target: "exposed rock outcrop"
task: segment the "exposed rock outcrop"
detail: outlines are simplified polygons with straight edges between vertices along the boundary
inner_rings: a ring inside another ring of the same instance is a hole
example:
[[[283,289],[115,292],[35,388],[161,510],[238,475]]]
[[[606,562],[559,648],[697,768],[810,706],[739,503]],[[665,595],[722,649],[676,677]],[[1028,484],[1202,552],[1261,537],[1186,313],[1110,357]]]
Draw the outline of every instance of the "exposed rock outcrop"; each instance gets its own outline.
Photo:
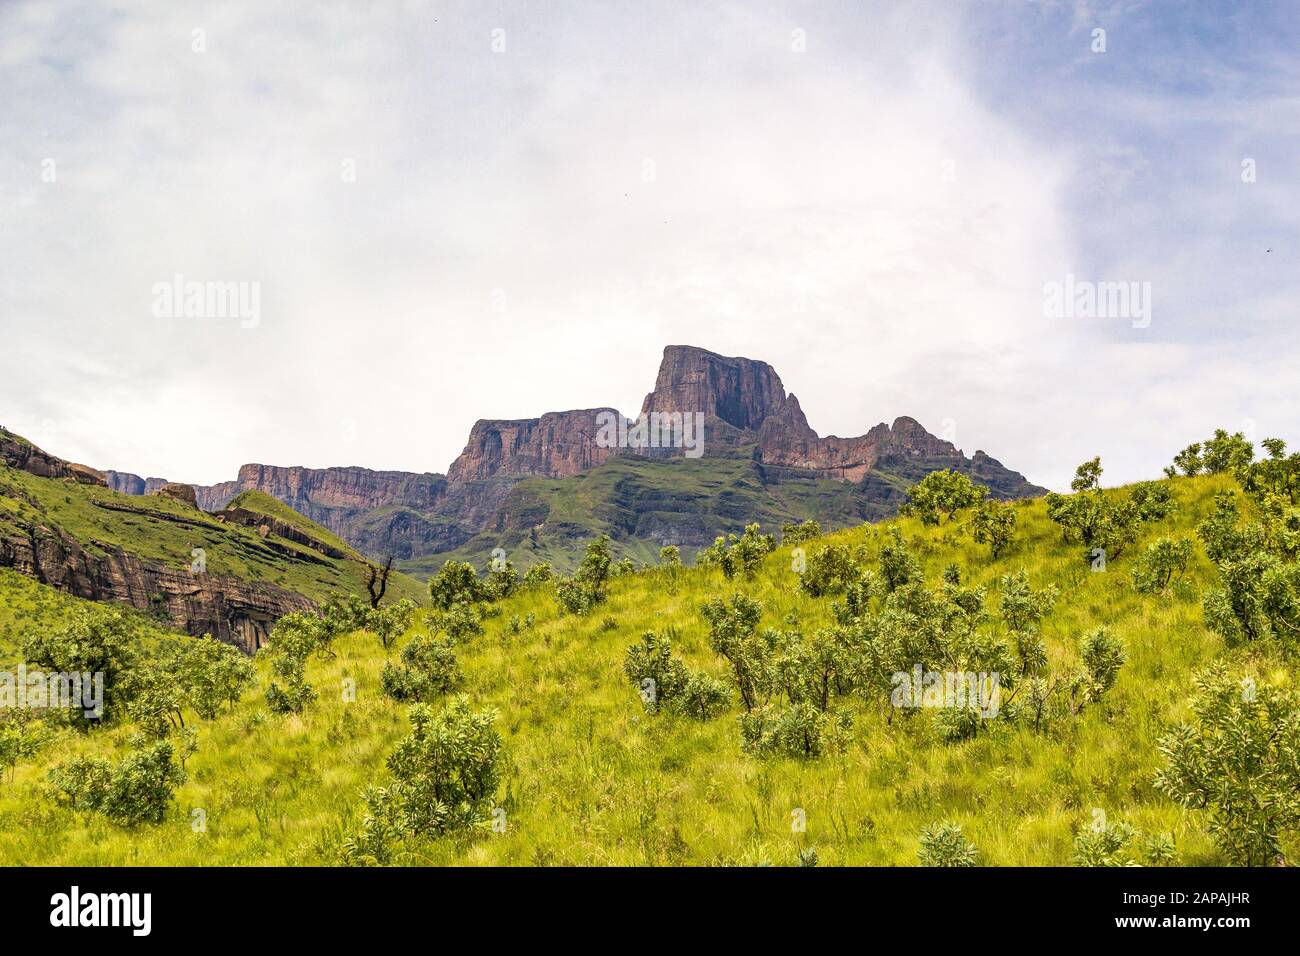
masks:
[[[178,483],[165,483],[152,494],[181,502],[197,510],[198,506],[195,488],[190,485]]]
[[[69,480],[84,484],[106,486],[107,482],[103,473],[84,465],[73,463],[49,454],[26,440],[0,427],[0,462],[7,466],[41,477]]]
[[[0,521],[0,567],[10,567],[41,582],[81,598],[128,604],[139,610],[164,616],[172,625],[194,636],[207,634],[252,653],[266,643],[276,620],[285,613],[313,609],[316,605],[307,598],[275,586],[169,568],[148,562],[115,546],[97,543],[93,553],[68,534],[41,526],[22,527],[8,518]]]
[[[539,476],[553,478],[567,477],[590,469],[607,460],[614,448],[600,446],[597,440],[602,415],[618,415],[615,409],[602,408],[548,413],[539,418],[518,420],[480,420],[473,426],[466,448],[449,468],[448,480],[458,482],[501,476]]]

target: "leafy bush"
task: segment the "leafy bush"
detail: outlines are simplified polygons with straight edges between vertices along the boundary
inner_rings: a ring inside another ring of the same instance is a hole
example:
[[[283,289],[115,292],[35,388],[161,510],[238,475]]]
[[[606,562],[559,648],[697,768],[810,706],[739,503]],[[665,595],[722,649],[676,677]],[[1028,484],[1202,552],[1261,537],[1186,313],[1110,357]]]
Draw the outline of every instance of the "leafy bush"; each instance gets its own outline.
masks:
[[[429,581],[430,598],[434,607],[441,610],[450,610],[454,605],[484,602],[492,599],[492,594],[486,583],[481,581],[470,563],[447,559],[437,575]]]
[[[783,707],[767,704],[741,715],[739,719],[743,751],[760,757],[787,756],[803,759],[815,759],[828,750],[841,750],[846,746],[853,719],[851,711],[830,712],[821,710],[810,702],[802,702]]]
[[[301,713],[317,696],[306,680],[305,674],[307,660],[312,653],[321,648],[324,632],[323,621],[310,613],[295,612],[282,617],[273,629],[268,646],[260,652],[270,655],[273,679],[266,693],[267,704],[274,713]]]
[[[1017,518],[1014,509],[1010,506],[989,498],[981,504],[973,513],[970,523],[973,539],[976,543],[989,544],[992,558],[997,559],[1014,541]]]
[[[820,536],[823,532],[819,523],[812,518],[799,523],[783,524],[781,531],[781,545],[787,545],[798,544]]]
[[[730,579],[739,573],[749,580],[754,577],[765,556],[776,549],[775,536],[761,534],[759,525],[755,523],[746,526],[742,535],[738,536],[733,533],[726,537],[719,536],[711,546],[697,553],[696,564],[704,567],[717,566],[722,570],[725,577]]]
[[[625,653],[624,672],[630,682],[637,686],[646,709],[649,713],[655,713],[664,705],[681,694],[687,685],[689,675],[685,663],[672,655],[672,641],[669,635],[659,635],[653,632],[645,632],[639,643],[630,646]]]
[[[124,711],[131,692],[129,675],[137,660],[138,631],[121,611],[90,605],[75,607],[67,625],[51,632],[35,631],[26,642],[23,651],[27,662],[43,668],[49,672],[102,674],[104,710],[100,717],[86,717],[82,707],[73,707],[67,715],[76,725],[84,727],[112,717],[115,713]]]
[[[496,711],[471,712],[468,700],[461,696],[436,715],[427,705],[417,704],[409,713],[413,732],[398,744],[386,763],[395,781],[389,790],[398,806],[403,832],[419,836],[439,836],[451,831],[467,829],[488,818],[501,774],[501,738],[495,727]]]
[[[539,562],[528,569],[523,578],[522,585],[525,589],[533,589],[548,585],[554,580],[554,575],[550,564],[546,562]]]
[[[1210,818],[1209,829],[1217,844],[1235,864],[1257,866],[1283,862],[1282,839],[1300,827],[1300,700],[1293,691],[1257,685],[1251,680],[1234,680],[1220,663],[1197,676],[1191,705],[1193,720],[1174,728],[1159,744],[1168,765],[1157,774],[1156,786],[1184,808],[1207,811]]]
[[[364,621],[365,628],[375,634],[379,639],[382,647],[387,651],[409,627],[416,607],[415,603],[406,598],[396,603],[370,610],[366,615]]]
[[[582,615],[587,613],[594,607],[605,600],[612,562],[608,536],[603,535],[588,544],[584,558],[573,577],[556,581],[556,595],[562,608],[568,613]]]
[[[917,517],[926,525],[938,525],[946,520],[951,520],[958,511],[978,504],[986,496],[987,490],[973,484],[966,474],[950,470],[932,471],[907,491],[908,501],[900,508],[903,514]]]
[[[930,867],[973,867],[978,865],[978,849],[964,836],[961,826],[952,822],[943,822],[925,827],[921,832],[918,856],[920,865]]]
[[[439,638],[426,634],[417,634],[402,651],[401,666],[386,663],[381,676],[382,691],[388,696],[399,701],[429,701],[437,696],[451,692],[459,687],[463,679],[451,640]]]
[[[800,588],[812,597],[841,593],[861,577],[860,567],[851,549],[845,545],[828,545],[813,550],[808,558],[806,567],[800,578]]]
[[[726,683],[703,673],[691,671],[681,691],[669,701],[669,706],[674,711],[701,721],[707,721],[725,712],[731,705],[731,695]]]
[[[1136,590],[1141,593],[1157,593],[1166,590],[1174,578],[1183,575],[1193,554],[1193,544],[1189,539],[1164,536],[1148,545],[1137,561],[1133,570],[1133,577]]]
[[[53,769],[50,778],[59,794],[77,809],[100,812],[119,825],[131,827],[148,822],[161,822],[177,788],[185,779],[185,772],[173,762],[173,750],[170,742],[160,741],[146,748],[134,751],[114,766],[104,759],[80,757]]]

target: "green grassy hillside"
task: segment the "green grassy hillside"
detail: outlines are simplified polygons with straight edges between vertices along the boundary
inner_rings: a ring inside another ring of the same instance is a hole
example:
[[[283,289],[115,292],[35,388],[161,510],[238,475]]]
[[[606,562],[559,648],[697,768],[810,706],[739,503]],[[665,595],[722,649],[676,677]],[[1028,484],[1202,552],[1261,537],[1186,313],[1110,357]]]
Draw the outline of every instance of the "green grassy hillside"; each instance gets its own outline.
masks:
[[[972,740],[945,743],[931,713],[903,715],[861,699],[845,750],[809,760],[753,757],[741,750],[736,707],[706,723],[667,713],[649,715],[623,672],[624,652],[647,631],[674,633],[674,650],[694,669],[725,678],[726,663],[711,651],[701,603],[740,591],[762,602],[762,625],[812,632],[832,622],[832,598],[812,598],[800,589],[789,546],[767,556],[754,580],[726,580],[717,568],[656,569],[613,580],[607,601],[585,616],[563,615],[550,588],[522,592],[501,601],[482,633],[455,647],[472,707],[497,709],[507,765],[494,800],[505,812],[503,834],[486,828],[409,847],[400,861],[441,864],[797,864],[800,851],[814,848],[821,864],[914,865],[922,828],[943,820],[959,822],[986,864],[1063,865],[1071,863],[1075,836],[1102,814],[1152,837],[1167,836],[1182,864],[1223,864],[1203,815],[1179,810],[1152,782],[1162,762],[1156,743],[1186,713],[1195,670],[1219,658],[1266,684],[1292,680],[1290,666],[1265,644],[1230,650],[1204,623],[1200,599],[1217,575],[1198,545],[1187,572],[1162,595],[1137,593],[1126,557],[1095,574],[1037,500],[1016,504],[1018,541],[996,561],[955,522],[932,528],[908,518],[896,522],[934,587],[950,562],[960,566],[965,584],[986,586],[995,606],[1001,576],[1025,569],[1034,588],[1056,583],[1061,597],[1041,626],[1051,664],[1074,665],[1080,635],[1102,624],[1123,643],[1128,659],[1104,702],[1038,733],[1026,722],[995,721]],[[335,641],[332,658],[311,657],[306,675],[319,697],[302,715],[274,716],[267,709],[270,662],[258,656],[258,684],[230,711],[209,722],[186,718],[198,731],[198,748],[164,821],[128,829],[53,801],[47,773],[75,753],[123,756],[136,729],[128,723],[86,733],[64,728],[0,790],[0,861],[12,864],[333,864],[362,816],[362,788],[386,783],[385,758],[409,731],[408,708],[381,694],[380,671],[430,619],[420,610],[407,634],[386,654],[375,636],[361,630]],[[1161,535],[1190,536],[1231,479],[1214,476],[1171,480],[1177,512],[1144,528],[1136,548]],[[863,547],[869,564],[877,561],[890,524],[845,530],[802,546],[812,551],[829,542]],[[206,828],[196,833],[196,810],[202,810]],[[807,824],[803,833],[791,828],[799,813]]]
[[[20,533],[37,526],[67,533],[93,556],[118,547],[145,561],[180,570],[190,567],[192,550],[204,549],[209,574],[277,585],[320,602],[334,591],[364,592],[369,571],[359,555],[344,542],[269,496],[251,492],[240,495],[241,507],[284,522],[345,554],[343,558],[329,557],[307,544],[272,533],[263,538],[255,528],[233,524],[164,496],[133,497],[106,488],[39,477],[8,467],[0,467],[0,533],[6,524]],[[392,598],[421,597],[424,588],[415,580],[396,572],[390,581]]]
[[[453,551],[400,563],[404,571],[427,578],[449,558],[483,566],[495,548],[502,548],[521,569],[543,561],[560,570],[570,570],[581,556],[582,542],[601,534],[610,535],[614,554],[644,563],[655,559],[663,543],[678,543],[687,559],[718,535],[741,531],[746,524],[756,521],[768,529],[816,518],[825,528],[840,528],[893,515],[905,498],[906,487],[925,473],[924,462],[899,462],[891,472],[883,469],[861,484],[818,477],[797,469],[765,466],[752,457],[653,460],[629,456],[614,458],[582,474],[561,479],[526,479],[513,485],[500,510],[501,526],[478,533]]]

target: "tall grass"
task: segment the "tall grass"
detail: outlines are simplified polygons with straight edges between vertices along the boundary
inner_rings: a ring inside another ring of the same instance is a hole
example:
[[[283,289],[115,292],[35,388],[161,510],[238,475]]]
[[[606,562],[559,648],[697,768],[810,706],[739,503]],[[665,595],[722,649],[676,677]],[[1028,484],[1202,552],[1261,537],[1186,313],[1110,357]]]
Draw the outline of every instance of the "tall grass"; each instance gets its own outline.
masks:
[[[1018,543],[995,561],[954,524],[928,529],[909,519],[898,522],[934,583],[947,563],[958,562],[968,583],[987,585],[995,602],[998,576],[1026,568],[1033,585],[1060,584],[1062,596],[1043,628],[1054,661],[1073,662],[1078,635],[1102,623],[1124,642],[1129,658],[1105,703],[1044,733],[1001,721],[965,744],[941,742],[928,713],[899,717],[861,700],[849,750],[814,761],[756,759],[741,752],[735,714],[704,723],[664,714],[649,717],[622,672],[623,651],[646,630],[675,629],[675,648],[692,666],[725,677],[698,609],[704,600],[741,589],[763,603],[765,625],[812,630],[830,622],[830,601],[802,594],[787,547],[770,556],[754,581],[726,581],[716,569],[651,570],[613,582],[609,600],[585,617],[562,616],[550,592],[525,592],[504,601],[483,634],[457,649],[473,705],[496,708],[509,762],[497,800],[506,813],[506,833],[482,832],[433,842],[410,862],[479,865],[796,864],[801,848],[815,847],[821,864],[914,865],[921,828],[941,819],[955,820],[992,865],[1066,865],[1071,859],[1074,835],[1094,819],[1094,807],[1145,832],[1171,834],[1182,864],[1223,864],[1199,817],[1182,812],[1153,788],[1158,738],[1184,712],[1194,669],[1228,653],[1202,622],[1199,597],[1215,576],[1201,550],[1184,578],[1163,596],[1137,595],[1128,572],[1142,542],[1104,573],[1091,573],[1078,545],[1063,545],[1040,500],[1018,504]],[[65,732],[0,791],[0,861],[11,864],[194,865],[334,863],[343,836],[357,823],[361,788],[385,780],[384,757],[407,731],[406,708],[382,696],[378,679],[386,657],[375,636],[360,632],[338,640],[333,660],[312,659],[308,674],[320,697],[306,715],[283,718],[265,712],[267,668],[259,662],[259,685],[231,712],[200,726],[199,750],[188,762],[189,776],[165,822],[129,831],[55,804],[47,794],[47,770],[75,753],[122,754],[133,728],[125,726],[85,735]],[[1179,511],[1144,534],[1192,534],[1226,478],[1173,480]],[[1282,660],[1258,649],[1232,651],[1233,662],[1269,681],[1287,677]],[[825,538],[878,550],[883,531],[876,525],[843,531]],[[532,613],[536,626],[512,635],[509,621]],[[195,809],[205,812],[206,832],[195,832]],[[344,700],[344,681],[355,681],[355,701]],[[796,810],[807,820],[803,833],[791,826]]]

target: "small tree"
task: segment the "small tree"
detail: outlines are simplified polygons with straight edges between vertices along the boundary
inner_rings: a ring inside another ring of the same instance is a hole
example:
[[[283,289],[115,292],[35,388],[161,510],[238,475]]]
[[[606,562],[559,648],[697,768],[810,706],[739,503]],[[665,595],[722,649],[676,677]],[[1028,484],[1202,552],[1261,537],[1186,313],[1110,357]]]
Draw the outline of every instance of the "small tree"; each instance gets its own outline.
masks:
[[[1165,536],[1148,545],[1138,559],[1133,570],[1133,577],[1136,590],[1141,593],[1152,593],[1165,592],[1174,578],[1182,576],[1193,554],[1193,541],[1185,538],[1174,538]]]
[[[853,552],[845,545],[826,545],[813,550],[808,558],[806,567],[800,578],[800,586],[803,591],[813,597],[842,593],[852,584],[861,578],[861,569]]]
[[[901,509],[902,514],[918,517],[925,525],[936,525],[953,518],[958,511],[975,505],[982,501],[987,492],[984,488],[974,485],[966,474],[950,470],[942,470],[929,473],[919,482],[907,490],[908,500]]]
[[[1193,721],[1177,727],[1159,743],[1168,765],[1157,774],[1156,785],[1182,807],[1209,812],[1210,833],[1234,864],[1257,866],[1283,861],[1282,838],[1300,827],[1300,715],[1300,701],[1292,691],[1265,686],[1257,687],[1252,679],[1234,680],[1220,663],[1197,676],[1192,704]]]
[[[471,564],[448,559],[441,568],[437,576],[430,580],[429,588],[432,604],[436,609],[449,610],[454,605],[460,603],[472,604],[491,600],[491,594],[485,583],[479,579]]]
[[[554,574],[550,564],[546,562],[539,562],[528,569],[523,578],[522,586],[526,589],[531,589],[551,584],[554,579]]]
[[[1013,507],[992,499],[987,499],[973,513],[970,524],[973,540],[981,544],[987,543],[990,547],[991,557],[996,559],[1014,542],[1017,517]]]
[[[384,650],[388,651],[402,634],[409,628],[416,606],[410,599],[404,599],[397,603],[370,611],[366,620],[366,628],[378,637]]]
[[[573,576],[556,582],[556,596],[565,612],[576,614],[585,614],[598,604],[603,602],[607,595],[607,583],[610,576],[612,561],[608,536],[603,535],[588,544],[584,558]]]
[[[741,593],[735,593],[729,603],[716,598],[703,605],[701,611],[710,624],[710,644],[713,650],[728,661],[732,668],[741,700],[747,711],[754,709],[770,695],[771,678],[768,646],[754,634],[762,613],[762,605]]]
[[[322,649],[325,631],[323,622],[314,615],[304,612],[295,612],[282,617],[273,629],[269,644],[261,653],[269,654],[274,677],[266,693],[267,704],[275,713],[301,713],[315,698],[315,692],[307,682],[305,674],[307,660],[312,652]]]
[[[452,692],[459,687],[463,679],[451,640],[418,633],[403,650],[400,667],[386,662],[381,678],[381,685],[384,693],[395,700],[428,702],[437,696]]]
[[[150,746],[134,751],[116,765],[100,758],[78,757],[50,771],[50,778],[57,792],[76,809],[101,812],[118,825],[133,827],[143,823],[161,823],[177,787],[185,781],[185,772],[173,762],[173,748],[168,741],[158,741]]]
[[[723,572],[725,577],[730,579],[740,572],[749,580],[755,576],[765,556],[776,549],[775,536],[761,534],[759,524],[754,523],[746,526],[742,535],[731,534],[725,538],[719,536],[711,547],[699,551],[696,561],[699,566],[718,566]]]
[[[46,738],[38,722],[34,720],[30,710],[6,708],[0,711],[0,774],[7,770],[11,784],[16,774],[16,767],[19,762],[34,757],[45,744]]]
[[[672,654],[672,641],[669,635],[660,635],[653,632],[644,632],[640,642],[627,648],[624,660],[624,672],[630,682],[637,686],[647,713],[654,713],[683,692],[690,677],[685,664]]]
[[[119,611],[90,605],[74,609],[69,624],[50,632],[38,631],[25,643],[24,652],[27,661],[53,672],[102,674],[104,711],[102,717],[86,717],[81,708],[75,708],[68,713],[75,724],[83,727],[103,719],[110,719],[116,710],[123,710],[131,690],[128,676],[137,659],[135,648],[138,642],[136,627]]]

